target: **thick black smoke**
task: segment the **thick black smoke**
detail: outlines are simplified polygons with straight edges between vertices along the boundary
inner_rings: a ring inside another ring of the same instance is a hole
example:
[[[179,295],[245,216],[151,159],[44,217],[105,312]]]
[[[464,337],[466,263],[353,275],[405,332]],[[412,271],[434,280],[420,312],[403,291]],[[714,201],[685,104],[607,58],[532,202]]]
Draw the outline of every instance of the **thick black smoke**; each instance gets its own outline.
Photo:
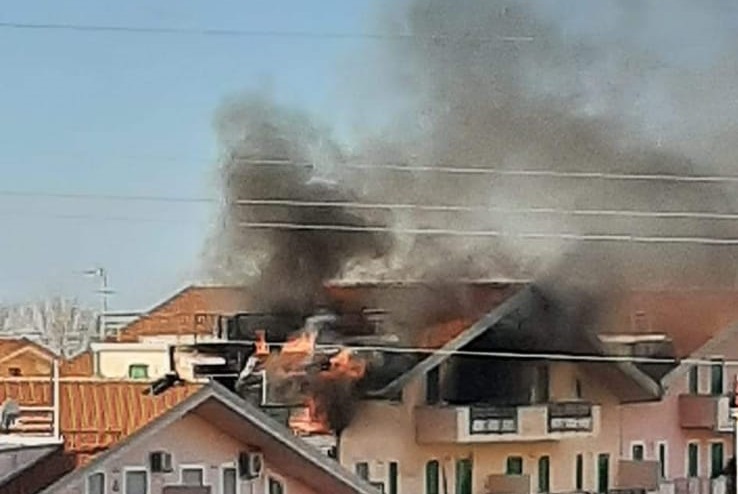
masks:
[[[683,36],[696,42],[719,31],[726,6],[717,1],[687,35],[641,3],[603,2],[599,18],[606,30],[588,29],[586,21],[577,25],[559,2],[460,0],[416,0],[402,3],[389,1],[376,29],[401,35],[379,43],[358,59],[364,68],[351,86],[352,106],[364,111],[355,120],[384,121],[382,130],[368,129],[348,151],[304,115],[255,97],[225,103],[218,117],[218,132],[225,157],[222,169],[226,203],[224,226],[212,239],[213,260],[222,281],[256,282],[254,291],[267,306],[311,307],[321,282],[334,277],[377,279],[540,278],[553,290],[589,293],[618,286],[732,285],[735,277],[735,248],[687,242],[576,240],[577,235],[613,235],[642,237],[737,238],[735,221],[592,214],[583,210],[682,211],[731,211],[733,193],[721,184],[646,180],[618,180],[398,171],[347,167],[345,163],[396,164],[512,170],[575,171],[679,175],[729,173],[734,140],[716,139],[726,130],[701,123],[700,102],[721,100],[714,89],[730,96],[737,71],[721,64],[730,58],[721,44],[697,63],[699,53],[684,61],[673,52],[684,51]],[[500,232],[501,236],[385,235],[257,230],[239,227],[243,221],[371,225],[386,225],[401,229],[425,228]],[[334,208],[243,207],[232,201],[246,197],[474,206],[475,212],[443,212],[412,209],[372,211]],[[245,162],[268,158],[312,163],[314,168],[255,167]],[[716,121],[728,122],[735,113],[728,105],[710,105]],[[569,239],[516,238],[515,234],[573,234]],[[721,81],[691,91],[678,81]],[[697,144],[706,142],[720,143],[712,152]],[[546,215],[519,209],[548,208]],[[374,108],[370,111],[359,103],[365,98]]]
[[[318,176],[322,163],[321,153],[325,153],[329,164],[340,160],[340,155],[325,133],[302,115],[280,107],[262,98],[252,97],[229,103],[222,108],[217,121],[218,130],[224,150],[221,176],[226,204],[224,228],[212,238],[218,276],[234,282],[251,284],[254,309],[308,312],[323,302],[322,284],[327,279],[339,276],[347,260],[379,257],[386,254],[391,244],[389,236],[373,233],[356,234],[325,231],[263,229],[245,227],[246,223],[276,222],[297,225],[367,225],[367,220],[344,209],[331,207],[302,208],[244,205],[238,201],[253,199],[276,199],[306,201],[348,201],[353,195],[343,186],[324,181]],[[301,166],[284,165],[279,162],[297,163]]]

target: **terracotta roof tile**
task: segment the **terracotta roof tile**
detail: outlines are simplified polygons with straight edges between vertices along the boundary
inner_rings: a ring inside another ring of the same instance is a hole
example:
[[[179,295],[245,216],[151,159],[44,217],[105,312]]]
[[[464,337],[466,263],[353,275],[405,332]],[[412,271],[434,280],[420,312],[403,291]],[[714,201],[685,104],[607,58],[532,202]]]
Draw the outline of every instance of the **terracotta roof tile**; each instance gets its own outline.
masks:
[[[198,390],[202,385],[192,383],[175,387],[158,396],[143,395],[143,391],[148,388],[148,384],[125,381],[76,380],[60,382],[60,425],[61,433],[65,440],[65,451],[76,454],[93,454],[108,447],[112,444],[129,435]],[[0,403],[9,397],[15,400],[21,405],[32,406],[52,405],[50,382],[22,380],[5,380],[0,382]],[[81,455],[77,461],[85,461]]]
[[[248,299],[245,288],[241,287],[213,286],[215,287],[191,286],[182,290],[149,311],[143,316],[120,330],[118,341],[137,341],[141,336],[164,335],[171,335],[212,334],[215,322],[214,315],[231,314],[248,310]]]
[[[92,376],[94,373],[93,359],[92,352],[88,350],[88,351],[81,353],[74,357],[69,359],[63,360],[60,365],[60,375],[64,377]]]

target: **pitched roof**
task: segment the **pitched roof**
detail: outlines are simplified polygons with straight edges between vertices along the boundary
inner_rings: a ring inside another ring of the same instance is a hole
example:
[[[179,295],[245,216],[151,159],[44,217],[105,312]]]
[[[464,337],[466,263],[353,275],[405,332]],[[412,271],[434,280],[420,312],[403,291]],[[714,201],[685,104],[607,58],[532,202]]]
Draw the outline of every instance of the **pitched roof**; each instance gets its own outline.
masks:
[[[391,396],[400,391],[406,384],[436,367],[446,360],[455,352],[462,349],[506,318],[522,311],[529,311],[530,307],[539,300],[537,291],[533,285],[528,285],[493,309],[443,346],[440,351],[434,353],[420,362],[407,372],[403,374],[379,391],[368,393],[375,396]],[[634,365],[629,362],[619,362],[588,364],[587,367],[610,379],[616,379],[631,387],[635,383],[638,392],[627,390],[623,394],[624,401],[657,398],[660,394],[659,385]],[[589,332],[584,332],[584,341],[580,342],[584,347],[598,353],[604,353],[598,341]]]
[[[431,370],[449,358],[453,352],[459,350],[489,329],[506,316],[519,309],[532,301],[532,292],[530,286],[526,286],[489,312],[484,316],[448,342],[443,346],[440,352],[436,352],[422,360],[410,370],[397,378],[382,389],[370,394],[382,396],[388,396],[400,391],[407,383]]]
[[[203,385],[193,384],[185,384],[174,388],[168,392],[157,396],[144,396],[144,391],[148,388],[148,384],[128,381],[114,381],[94,379],[68,379],[60,381],[60,430],[65,442],[65,451],[76,455],[78,462],[83,463],[89,456],[98,452],[121,440],[197,391]],[[52,391],[50,382],[42,380],[5,379],[0,381],[0,403],[9,398],[16,400],[22,406],[52,406]]]
[[[213,330],[210,324],[197,321],[197,315],[232,314],[249,309],[247,293],[245,287],[225,286],[199,286],[191,285],[181,290],[148,311],[143,315],[118,331],[118,341],[136,341],[142,336],[182,334],[210,334]]]
[[[303,475],[302,481],[315,486],[318,492],[330,491],[337,493],[376,494],[376,490],[367,482],[324,455],[318,450],[291,434],[288,429],[276,422],[262,411],[239,397],[219,384],[210,383],[173,408],[93,460],[86,467],[73,471],[45,490],[42,494],[50,494],[61,491],[71,483],[85,478],[89,472],[99,469],[105,462],[122,456],[140,440],[145,439],[161,431],[187,414],[192,412],[211,416],[219,416],[222,420],[211,420],[214,425],[224,427],[225,423],[239,424],[229,432],[235,434],[245,434],[251,443],[261,448],[267,456],[278,451],[284,453],[283,457],[289,461],[290,472],[295,476],[309,468],[312,475]]]
[[[0,359],[8,356],[24,349],[29,348],[46,357],[51,358],[55,357],[56,355],[51,349],[41,344],[26,337],[2,337],[0,340]]]
[[[31,467],[44,460],[51,454],[58,450],[61,445],[19,446],[0,447],[0,488]]]
[[[734,323],[720,331],[700,347],[687,356],[690,359],[705,359],[715,355],[719,355],[723,352],[726,345],[734,345],[738,339],[738,323]],[[667,388],[680,376],[684,375],[695,364],[688,362],[682,362],[674,368],[661,379],[662,384]]]
[[[603,334],[663,333],[672,340],[676,357],[684,357],[693,353],[723,329],[738,321],[738,290],[692,290],[633,291],[624,295],[610,304],[610,309],[603,322]]]

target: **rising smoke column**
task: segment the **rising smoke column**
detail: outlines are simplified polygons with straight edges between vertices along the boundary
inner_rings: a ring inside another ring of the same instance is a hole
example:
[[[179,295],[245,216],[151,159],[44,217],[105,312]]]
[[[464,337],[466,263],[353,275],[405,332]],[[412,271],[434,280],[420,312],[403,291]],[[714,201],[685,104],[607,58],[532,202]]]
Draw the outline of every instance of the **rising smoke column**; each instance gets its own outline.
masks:
[[[677,47],[684,32],[665,29],[664,18],[634,4],[604,2],[601,15],[612,20],[611,30],[603,32],[574,25],[560,3],[524,1],[414,0],[402,11],[394,1],[386,10],[381,29],[406,34],[382,53],[387,95],[403,94],[406,105],[391,130],[406,129],[401,140],[390,130],[373,139],[361,158],[368,159],[375,154],[419,165],[562,171],[681,174],[733,173],[667,139],[656,141],[650,127],[659,108],[662,115],[677,108],[665,93],[658,101],[652,83],[657,80],[667,94],[692,67],[661,55],[648,44],[650,31],[671,38]],[[399,264],[409,271],[428,273],[438,268],[429,259],[464,265],[481,276],[499,276],[499,263],[489,262],[491,253],[514,260],[519,274],[550,278],[554,284],[576,284],[588,290],[604,285],[673,286],[731,285],[735,277],[735,248],[684,244],[495,239],[417,237]],[[491,207],[663,211],[729,211],[735,205],[721,184],[566,179],[558,177],[518,177],[416,173],[395,178],[391,186],[377,178],[376,194],[389,201],[403,194],[421,203],[479,205]],[[450,213],[416,212],[397,219],[406,226],[499,230],[511,234],[523,232],[689,237],[738,237],[735,221],[695,219],[659,219],[550,214]],[[713,8],[710,23],[689,27],[692,40],[711,36],[726,8]],[[717,67],[698,67],[704,81],[709,73],[725,73]],[[645,39],[641,46],[628,40],[636,34]]]
[[[397,235],[393,236],[259,231],[238,228],[238,221],[257,220],[391,225],[400,228],[498,230],[507,234],[525,232],[690,237],[738,237],[735,221],[695,219],[666,219],[488,212],[363,211],[328,208],[301,209],[238,207],[231,202],[240,197],[327,199],[518,208],[589,209],[657,211],[731,211],[733,191],[716,184],[498,176],[346,169],[343,162],[565,171],[684,174],[727,173],[734,140],[718,139],[726,130],[705,125],[699,102],[706,101],[720,123],[730,121],[736,112],[720,102],[722,93],[729,99],[738,71],[722,63],[731,59],[728,44],[712,43],[710,55],[698,65],[682,60],[683,40],[711,39],[728,31],[719,21],[736,10],[716,1],[693,15],[685,33],[648,5],[604,1],[578,17],[553,1],[413,0],[387,2],[375,30],[403,35],[377,44],[367,56],[354,56],[365,69],[358,77],[371,83],[372,91],[363,91],[358,80],[348,93],[360,100],[370,92],[372,105],[387,115],[383,129],[364,129],[349,152],[303,114],[253,97],[225,102],[217,117],[217,130],[223,152],[222,181],[226,206],[223,225],[209,246],[222,282],[255,282],[265,305],[311,307],[319,282],[343,274],[370,279],[427,279],[535,277],[557,287],[572,285],[587,292],[605,286],[732,286],[735,276],[735,248],[684,244],[656,244]],[[314,171],[292,168],[251,168],[242,161],[253,158],[276,158],[315,163]],[[720,142],[719,152],[709,152],[694,143]],[[695,91],[684,87],[682,80],[703,81]],[[315,169],[330,182],[315,182]]]
[[[322,201],[344,201],[353,199],[350,189],[322,179],[319,175],[323,168],[334,166],[342,160],[340,150],[327,133],[314,124],[304,114],[278,106],[260,94],[225,103],[218,114],[216,125],[223,152],[220,170],[225,205],[223,223],[212,239],[211,264],[217,278],[251,286],[255,308],[265,310],[284,310],[308,312],[322,302],[322,282],[340,274],[346,262],[358,258],[371,258],[381,256],[387,252],[391,242],[387,236],[373,233],[350,234],[321,231],[293,231],[243,228],[241,222],[282,222],[298,224],[365,225],[367,220],[341,208],[327,207],[304,209],[300,208],[247,206],[239,205],[237,201],[243,199],[282,199]],[[275,160],[311,166],[261,165]]]

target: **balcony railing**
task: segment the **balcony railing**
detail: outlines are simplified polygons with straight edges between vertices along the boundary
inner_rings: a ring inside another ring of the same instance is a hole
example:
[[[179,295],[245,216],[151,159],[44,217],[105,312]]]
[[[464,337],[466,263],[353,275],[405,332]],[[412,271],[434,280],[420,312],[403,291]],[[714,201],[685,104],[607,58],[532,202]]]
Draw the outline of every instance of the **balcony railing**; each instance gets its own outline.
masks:
[[[548,405],[548,432],[560,432],[575,431],[588,432],[593,430],[593,420],[592,405],[587,403],[573,402],[569,403],[553,403]]]
[[[599,428],[599,407],[586,403],[551,403],[553,404],[518,406],[492,406],[484,405],[423,407],[416,409],[416,426],[418,441],[422,443],[464,443],[556,440],[574,436],[595,435]]]

